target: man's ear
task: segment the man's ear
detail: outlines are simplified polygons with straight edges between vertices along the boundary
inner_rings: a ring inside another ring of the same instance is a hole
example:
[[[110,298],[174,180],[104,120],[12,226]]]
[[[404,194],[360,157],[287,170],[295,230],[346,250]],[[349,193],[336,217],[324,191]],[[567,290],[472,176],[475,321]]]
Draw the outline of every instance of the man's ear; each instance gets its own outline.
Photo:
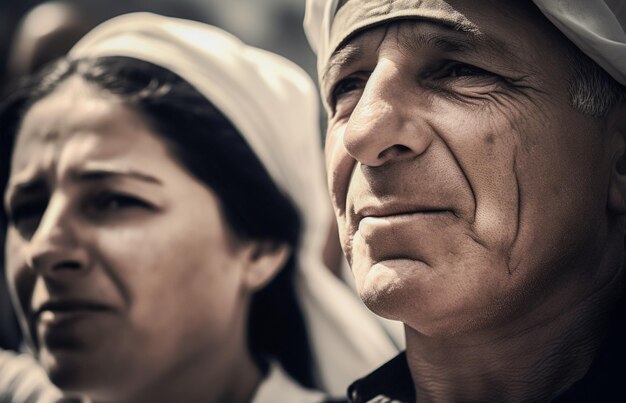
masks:
[[[619,215],[626,215],[626,98],[610,112],[607,121],[607,132],[604,134],[612,137],[611,141],[613,145],[614,156],[611,168],[611,175],[609,187],[608,202],[608,210]]]
[[[268,241],[258,241],[251,244],[248,266],[245,274],[244,285],[249,291],[255,291],[261,289],[273,279],[284,266],[291,253],[291,249],[287,244]]]

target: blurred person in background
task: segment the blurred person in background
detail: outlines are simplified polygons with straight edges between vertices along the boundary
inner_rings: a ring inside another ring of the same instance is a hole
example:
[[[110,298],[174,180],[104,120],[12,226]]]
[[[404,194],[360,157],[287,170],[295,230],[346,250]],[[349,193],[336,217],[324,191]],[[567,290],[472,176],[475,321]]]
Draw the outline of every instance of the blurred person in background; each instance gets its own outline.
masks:
[[[65,55],[68,51],[78,40],[98,23],[97,18],[78,7],[74,3],[59,1],[51,1],[39,5],[30,10],[21,20],[14,34],[7,60],[6,73],[8,82],[14,83],[21,78],[34,73],[42,68],[46,64]]]
[[[299,68],[281,57],[248,46],[217,28],[194,22],[141,13],[120,17],[95,28],[73,48],[68,57],[48,68],[12,94],[0,112],[3,192],[7,222],[6,271],[23,330],[49,378],[69,396],[85,396],[95,401],[317,402],[342,393],[350,379],[376,366],[396,350],[381,327],[344,286],[320,263],[329,217],[318,142],[316,96],[311,82]]]

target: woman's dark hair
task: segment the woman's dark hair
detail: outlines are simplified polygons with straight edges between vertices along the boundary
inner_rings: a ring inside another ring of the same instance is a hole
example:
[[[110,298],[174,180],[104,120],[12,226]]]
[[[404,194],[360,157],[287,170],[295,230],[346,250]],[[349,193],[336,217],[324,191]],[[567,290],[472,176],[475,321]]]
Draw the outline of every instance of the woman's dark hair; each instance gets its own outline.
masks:
[[[292,203],[277,187],[262,164],[233,124],[208,100],[189,84],[174,73],[150,63],[126,57],[105,57],[73,61],[62,59],[32,78],[9,96],[0,108],[0,187],[3,195],[10,172],[10,163],[14,141],[25,113],[36,102],[52,92],[68,78],[76,76],[108,93],[115,95],[140,114],[167,143],[173,155],[192,175],[212,189],[218,196],[226,221],[237,239],[266,241],[288,244],[295,252],[298,247],[301,222],[298,212]],[[312,359],[304,320],[296,297],[294,283],[295,257],[293,252],[286,265],[270,283],[253,296],[248,321],[248,345],[254,357],[271,356],[276,358],[290,375],[305,386],[313,386]]]

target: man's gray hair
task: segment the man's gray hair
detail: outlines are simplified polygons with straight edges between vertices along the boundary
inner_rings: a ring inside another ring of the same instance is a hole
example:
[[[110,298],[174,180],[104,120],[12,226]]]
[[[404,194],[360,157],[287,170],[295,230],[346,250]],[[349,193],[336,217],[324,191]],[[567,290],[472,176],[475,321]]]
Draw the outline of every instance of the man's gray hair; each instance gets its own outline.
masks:
[[[626,99],[626,88],[615,80],[609,74],[593,61],[581,52],[577,52],[571,59],[573,72],[569,84],[569,97],[571,105],[578,111],[585,114],[600,118],[606,116],[615,105]]]

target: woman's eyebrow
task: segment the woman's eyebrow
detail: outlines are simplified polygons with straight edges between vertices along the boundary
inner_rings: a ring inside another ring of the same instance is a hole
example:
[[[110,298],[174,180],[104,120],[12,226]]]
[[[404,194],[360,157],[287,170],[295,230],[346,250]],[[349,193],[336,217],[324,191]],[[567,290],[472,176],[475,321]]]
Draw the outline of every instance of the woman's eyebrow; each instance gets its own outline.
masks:
[[[129,168],[101,167],[103,168],[92,168],[76,170],[72,170],[69,174],[69,178],[76,182],[88,182],[101,181],[119,178],[130,178],[151,184],[159,185],[163,185],[162,181],[155,177],[145,173]],[[5,205],[9,205],[11,200],[20,195],[36,194],[47,188],[46,181],[40,178],[18,181],[8,185],[6,190],[4,199]]]
[[[76,170],[72,170],[69,175],[72,180],[78,182],[85,182],[102,181],[111,179],[130,178],[151,184],[162,185],[162,181],[151,175],[129,168],[107,167],[103,168],[91,168]]]

